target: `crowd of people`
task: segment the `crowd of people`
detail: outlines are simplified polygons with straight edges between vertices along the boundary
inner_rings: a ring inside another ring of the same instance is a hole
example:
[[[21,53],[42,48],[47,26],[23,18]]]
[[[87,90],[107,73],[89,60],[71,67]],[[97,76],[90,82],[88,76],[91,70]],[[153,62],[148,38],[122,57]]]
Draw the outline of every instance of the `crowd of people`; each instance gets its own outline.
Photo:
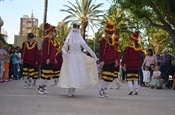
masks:
[[[62,48],[55,39],[56,33],[56,28],[47,22],[44,26],[45,35],[42,39],[42,50],[38,48],[38,44],[35,40],[35,35],[32,33],[28,33],[27,40],[23,42],[21,48],[18,46],[14,48],[12,45],[8,45],[4,50],[3,45],[5,42],[2,36],[0,39],[0,83],[7,82],[14,80],[24,80],[24,88],[28,89],[36,85],[36,80],[39,79],[38,86],[37,90],[39,94],[48,94],[47,85],[49,80],[54,79],[53,86],[57,86],[63,88],[68,88],[68,96],[73,97],[75,94],[75,89],[83,89],[94,86],[101,78],[102,82],[99,92],[100,97],[108,97],[108,92],[110,82],[116,82],[116,88],[121,88],[121,82],[127,81],[129,91],[128,95],[138,95],[139,85],[143,87],[147,87],[159,89],[166,87],[170,88],[175,89],[175,69],[173,60],[173,56],[169,54],[167,49],[155,53],[152,49],[148,49],[147,52],[143,52],[140,46],[139,41],[140,34],[139,31],[133,32],[129,37],[130,44],[125,48],[122,57],[119,48],[119,38],[114,27],[114,22],[108,20],[104,28],[104,34],[99,42],[99,53],[98,57],[86,43],[82,37],[80,33],[80,25],[75,23],[72,28],[67,37]],[[170,75],[174,81],[170,84]]]

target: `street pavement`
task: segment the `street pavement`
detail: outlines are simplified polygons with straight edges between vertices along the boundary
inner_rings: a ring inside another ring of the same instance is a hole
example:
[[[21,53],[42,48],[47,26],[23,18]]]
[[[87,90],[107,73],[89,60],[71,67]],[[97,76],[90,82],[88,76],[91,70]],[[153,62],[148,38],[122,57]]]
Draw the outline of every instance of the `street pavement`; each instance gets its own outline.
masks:
[[[139,87],[139,95],[128,95],[129,91],[126,83],[122,83],[122,87],[119,89],[108,89],[108,93],[109,97],[107,98],[100,98],[98,92],[100,87],[101,81],[93,87],[87,89],[81,90],[76,90],[76,94],[75,97],[68,97],[67,94],[68,91],[69,90],[50,85],[53,84],[53,80],[49,80],[47,90],[51,93],[43,95],[38,94],[37,90],[37,86],[30,89],[23,89],[24,80],[19,81],[13,81],[0,84],[0,115],[175,115],[175,90],[165,89],[157,90],[159,89],[152,89],[144,87]],[[114,87],[116,83],[111,83],[109,87]]]

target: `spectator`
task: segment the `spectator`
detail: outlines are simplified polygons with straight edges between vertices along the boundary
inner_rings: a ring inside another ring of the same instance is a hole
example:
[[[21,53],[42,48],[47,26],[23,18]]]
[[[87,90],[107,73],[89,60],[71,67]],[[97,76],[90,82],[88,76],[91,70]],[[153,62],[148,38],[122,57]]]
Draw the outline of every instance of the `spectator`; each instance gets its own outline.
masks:
[[[19,72],[22,76],[23,77],[19,79],[22,80],[24,79],[23,74],[23,65],[21,57],[21,49],[22,48],[18,47],[18,51],[19,61],[18,59],[19,63]]]
[[[153,64],[150,65],[150,71],[149,69],[150,73],[150,76],[153,76],[153,73],[155,69],[155,65]],[[151,80],[151,77],[150,78]]]
[[[12,60],[14,51],[15,51],[14,47],[12,47],[11,49],[10,56],[11,54],[10,60],[9,71],[8,76],[9,80],[13,80],[12,79],[14,75],[14,72]]]
[[[157,65],[157,56],[154,54],[152,49],[148,49],[147,52],[147,54],[145,58],[141,67],[142,68],[145,66],[149,67],[149,71],[151,72],[151,66],[150,68],[151,64]],[[150,75],[150,77],[151,77],[151,76]]]
[[[7,54],[4,59],[4,67],[3,78],[5,82],[8,82],[9,81],[9,77],[8,77],[10,62],[10,57],[13,56],[9,53],[11,53],[11,49],[12,47],[13,46],[9,45],[8,46],[6,49]]]
[[[142,68],[143,74],[143,81],[146,87],[150,86],[149,85],[150,79],[150,71],[147,69],[150,67],[145,66],[143,70]]]
[[[3,47],[3,45],[5,42],[5,41],[1,34],[0,35],[0,83],[3,83],[5,81],[2,79],[4,68],[4,58],[6,55],[7,54]]]
[[[140,66],[139,73],[139,82],[140,86],[145,86],[145,85],[143,81],[143,72],[141,67]],[[142,50],[141,57],[141,63],[143,63],[145,56],[145,54]]]
[[[153,73],[152,79],[150,83],[150,87],[152,88],[161,89],[163,88],[163,82],[161,78],[161,72],[159,70],[159,66],[155,66],[155,71]]]
[[[14,52],[12,57],[12,61],[14,72],[14,80],[18,80],[18,79],[22,78],[22,76],[19,72],[18,70],[19,66],[19,61],[17,61],[21,58],[18,56],[18,47],[19,46],[15,47],[15,52]]]
[[[159,66],[163,65],[161,64],[165,62],[165,56],[161,54],[163,53],[159,50],[157,53],[157,65]]]
[[[161,77],[162,78],[163,78],[165,82],[168,81],[169,77],[166,75],[165,74],[166,70],[172,65],[172,58],[171,60],[172,57],[169,53],[168,55],[168,51],[169,50],[165,49],[163,51],[164,58],[165,56],[165,61],[160,65]]]

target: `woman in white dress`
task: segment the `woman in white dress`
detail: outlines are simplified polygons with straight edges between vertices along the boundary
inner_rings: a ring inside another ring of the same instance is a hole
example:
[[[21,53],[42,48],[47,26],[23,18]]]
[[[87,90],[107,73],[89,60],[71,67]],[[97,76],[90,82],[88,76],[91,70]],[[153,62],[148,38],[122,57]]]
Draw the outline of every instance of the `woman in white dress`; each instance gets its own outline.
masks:
[[[95,54],[91,49],[85,42],[80,34],[80,29],[78,24],[73,24],[73,28],[68,35],[63,46],[62,51],[64,54],[63,63],[61,68],[59,82],[58,86],[64,88],[69,88],[68,95],[69,96],[74,96],[75,92],[75,89],[83,89],[94,85],[98,82],[99,78],[98,77],[97,64],[96,62],[98,59]],[[82,53],[82,48],[84,48],[91,56],[91,57],[86,55],[83,51]]]

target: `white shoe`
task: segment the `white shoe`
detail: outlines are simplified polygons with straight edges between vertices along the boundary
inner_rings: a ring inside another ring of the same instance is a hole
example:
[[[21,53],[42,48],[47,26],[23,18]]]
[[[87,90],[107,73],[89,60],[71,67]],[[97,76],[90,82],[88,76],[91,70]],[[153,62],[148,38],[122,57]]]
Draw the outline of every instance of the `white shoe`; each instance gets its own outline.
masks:
[[[54,83],[50,86],[57,86],[58,82],[57,80],[54,80]]]
[[[29,80],[28,84],[28,88],[32,88],[33,85],[31,80]]]
[[[104,97],[108,97],[108,93],[104,91]]]
[[[44,88],[40,87],[38,89],[38,93],[43,95],[44,94],[43,89]]]
[[[115,89],[118,89],[122,86],[119,84],[117,85],[116,85]]]
[[[23,88],[27,89],[29,84],[27,83],[29,82],[25,81],[24,86]]]
[[[29,83],[28,88],[32,88],[32,85],[30,84]]]
[[[32,85],[33,85],[34,88],[36,85],[36,80],[34,80]]]
[[[43,87],[43,93],[45,94],[49,94],[49,92],[45,89]]]
[[[28,85],[26,83],[23,88],[27,89],[28,87]]]
[[[99,95],[102,99],[104,96],[104,92],[102,88],[99,92]]]

